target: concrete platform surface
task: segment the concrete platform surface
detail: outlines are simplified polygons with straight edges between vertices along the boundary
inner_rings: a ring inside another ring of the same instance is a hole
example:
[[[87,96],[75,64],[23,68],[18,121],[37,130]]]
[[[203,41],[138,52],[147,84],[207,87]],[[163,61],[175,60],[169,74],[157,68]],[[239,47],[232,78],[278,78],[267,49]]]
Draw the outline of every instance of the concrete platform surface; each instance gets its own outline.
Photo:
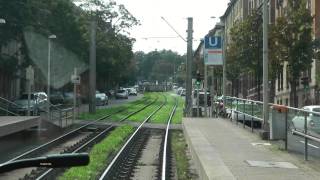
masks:
[[[183,121],[183,128],[192,157],[195,163],[198,168],[200,179],[220,180],[224,179],[255,180],[290,180],[294,179],[305,180],[320,179],[320,171],[312,167],[309,163],[298,157],[290,154],[285,151],[281,151],[273,145],[254,145],[250,143],[266,143],[266,141],[261,140],[257,135],[250,132],[223,119],[213,118],[185,118]]]
[[[15,133],[20,131],[28,129],[32,127],[38,126],[40,120],[38,116],[0,116],[0,137]]]

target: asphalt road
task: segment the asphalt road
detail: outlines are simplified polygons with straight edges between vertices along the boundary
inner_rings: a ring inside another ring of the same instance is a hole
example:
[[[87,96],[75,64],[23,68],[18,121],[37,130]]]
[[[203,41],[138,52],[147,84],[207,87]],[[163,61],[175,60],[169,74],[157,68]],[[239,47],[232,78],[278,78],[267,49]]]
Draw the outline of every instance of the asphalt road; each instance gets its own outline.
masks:
[[[305,138],[302,137],[297,135],[294,135],[290,132],[288,132],[288,150],[299,154],[304,155],[305,147]],[[308,140],[308,155],[309,159],[315,159],[319,160],[320,156],[320,143],[312,140]]]

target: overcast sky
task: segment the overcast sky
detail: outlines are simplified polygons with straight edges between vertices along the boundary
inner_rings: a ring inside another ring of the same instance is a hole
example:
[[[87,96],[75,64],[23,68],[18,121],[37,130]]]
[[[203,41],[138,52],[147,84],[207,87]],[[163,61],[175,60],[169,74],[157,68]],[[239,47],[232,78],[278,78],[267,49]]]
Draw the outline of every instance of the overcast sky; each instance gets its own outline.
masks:
[[[149,38],[152,37],[175,37],[179,36],[161,19],[162,15],[186,40],[187,34],[186,32],[187,28],[187,17],[193,17],[193,24],[194,34],[193,49],[197,48],[200,39],[204,37],[208,32],[208,31],[214,27],[215,23],[219,21],[219,17],[223,15],[227,7],[228,0],[116,0],[117,4],[123,4],[136,18],[140,20],[141,25],[131,30],[131,37],[136,38],[136,42],[134,45],[134,51],[140,51],[149,52],[155,50],[170,49],[179,53],[180,54],[185,54],[187,47],[186,42],[179,38]],[[210,18],[214,16],[217,18]]]

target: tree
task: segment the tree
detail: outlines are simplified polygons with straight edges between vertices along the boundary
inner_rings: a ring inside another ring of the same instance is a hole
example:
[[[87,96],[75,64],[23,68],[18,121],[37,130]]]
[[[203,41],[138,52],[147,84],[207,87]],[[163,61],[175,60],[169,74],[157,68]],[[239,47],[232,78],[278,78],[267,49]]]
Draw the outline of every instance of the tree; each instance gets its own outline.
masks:
[[[153,51],[146,54],[142,52],[139,52],[135,53],[135,58],[138,65],[138,75],[141,81],[142,80],[147,80],[156,81],[154,80],[162,81],[169,80],[170,77],[173,77],[175,72],[178,72],[179,68],[179,66],[185,59],[185,57],[178,54],[177,53],[170,50],[163,50],[161,51]]]
[[[286,8],[287,13],[285,17],[281,17],[277,19],[276,30],[276,41],[279,45],[277,50],[276,48],[276,54],[278,54],[283,60],[288,62],[288,71],[290,84],[291,88],[290,97],[290,106],[298,107],[297,89],[301,72],[308,70],[311,67],[313,51],[312,46],[312,38],[311,34],[312,30],[312,23],[313,19],[308,9],[306,9],[306,0],[295,0],[293,1],[288,1],[288,5]]]

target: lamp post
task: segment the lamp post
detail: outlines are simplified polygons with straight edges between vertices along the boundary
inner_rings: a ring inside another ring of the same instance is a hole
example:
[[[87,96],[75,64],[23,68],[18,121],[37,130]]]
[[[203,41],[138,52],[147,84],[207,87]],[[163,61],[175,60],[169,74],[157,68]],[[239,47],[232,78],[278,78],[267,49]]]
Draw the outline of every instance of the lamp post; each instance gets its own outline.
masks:
[[[48,79],[47,86],[47,114],[48,112],[47,117],[49,121],[51,120],[50,111],[50,82],[51,66],[51,39],[56,39],[56,35],[51,34],[53,35],[48,36],[48,70],[47,81]]]

